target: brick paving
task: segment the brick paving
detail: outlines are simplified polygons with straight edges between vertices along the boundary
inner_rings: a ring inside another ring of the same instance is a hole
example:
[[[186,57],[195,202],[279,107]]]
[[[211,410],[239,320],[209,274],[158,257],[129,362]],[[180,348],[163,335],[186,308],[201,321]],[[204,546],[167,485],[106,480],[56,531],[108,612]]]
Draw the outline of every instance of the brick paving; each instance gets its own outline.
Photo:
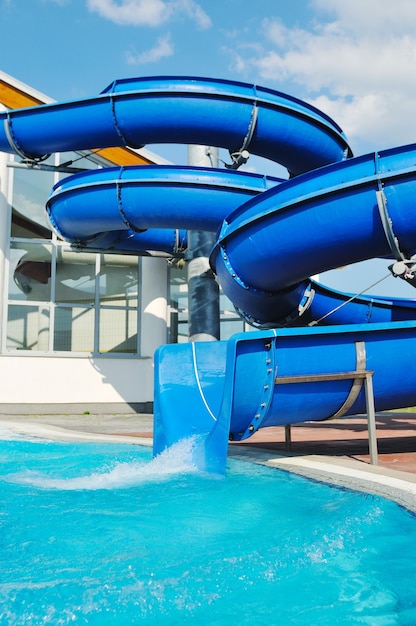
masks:
[[[370,464],[368,442],[367,419],[365,415],[322,422],[310,422],[292,425],[291,430],[291,447],[288,451],[285,442],[285,427],[273,427],[261,429],[249,439],[231,445],[244,446],[249,445],[274,450],[278,453],[289,453],[299,455],[322,455],[353,459]],[[378,451],[378,466],[416,474],[416,412],[400,411],[391,411],[376,413],[376,427]]]

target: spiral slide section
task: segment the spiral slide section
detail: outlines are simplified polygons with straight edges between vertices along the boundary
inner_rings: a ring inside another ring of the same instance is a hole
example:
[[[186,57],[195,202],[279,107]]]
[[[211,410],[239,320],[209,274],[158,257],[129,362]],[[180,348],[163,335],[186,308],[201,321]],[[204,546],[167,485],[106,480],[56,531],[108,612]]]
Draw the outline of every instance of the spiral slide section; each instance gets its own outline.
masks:
[[[234,171],[185,167],[153,166],[137,166],[133,167],[119,167],[89,171],[69,177],[57,184],[47,203],[47,210],[50,222],[61,237],[80,248],[98,248],[123,252],[128,244],[129,251],[139,253],[148,250],[169,252],[173,256],[182,253],[186,247],[187,230],[194,229],[216,232],[227,215],[248,200],[262,192],[279,184],[282,179]],[[142,246],[145,239],[146,247]]]
[[[211,262],[224,290],[243,315],[259,325],[284,326],[295,316],[300,296],[308,287],[305,276],[368,259],[396,254],[410,259],[416,247],[416,212],[414,202],[416,187],[416,145],[411,145],[358,157],[305,174],[285,183],[242,206],[229,216],[224,223],[211,256]]]
[[[133,254],[157,250],[179,256],[186,246],[186,229],[218,231],[210,261],[217,278],[241,315],[260,330],[221,342],[164,346],[155,355],[155,454],[184,436],[201,435],[205,441],[200,466],[223,472],[228,438],[243,439],[260,427],[362,412],[365,404],[364,391],[357,380],[313,380],[315,375],[372,370],[377,410],[416,404],[416,371],[411,360],[415,351],[414,301],[359,297],[351,301],[348,295],[329,290],[307,277],[323,271],[374,257],[387,257],[406,262],[416,251],[416,224],[413,200],[416,190],[416,146],[407,146],[354,158],[342,131],[327,115],[292,97],[253,85],[212,79],[156,77],[116,81],[95,98],[1,113],[0,150],[14,153],[32,163],[53,152],[119,146],[135,147],[160,143],[183,143],[219,146],[230,150],[230,166],[221,170],[169,167],[114,168],[72,176],[56,185],[46,206],[51,223],[61,236],[80,248],[124,251]],[[287,168],[291,178],[286,181],[235,171],[247,152],[276,161]],[[292,385],[287,377],[309,376],[308,382]],[[333,327],[308,326],[323,318]]]
[[[336,123],[320,111],[301,101],[281,93],[253,85],[229,81],[187,77],[157,77],[114,81],[98,97],[72,102],[43,105],[39,107],[17,110],[0,115],[4,125],[0,132],[0,151],[16,152],[25,158],[39,158],[53,152],[120,146],[141,147],[148,144],[166,143],[199,144],[227,148],[233,156],[244,150],[281,163],[293,176],[351,156],[351,151],[343,133]]]

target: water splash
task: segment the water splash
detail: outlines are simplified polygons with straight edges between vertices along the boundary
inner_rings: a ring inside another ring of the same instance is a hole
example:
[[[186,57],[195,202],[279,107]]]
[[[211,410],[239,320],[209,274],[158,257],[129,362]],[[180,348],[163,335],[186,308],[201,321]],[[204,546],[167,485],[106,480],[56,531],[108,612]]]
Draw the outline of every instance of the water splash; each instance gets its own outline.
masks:
[[[5,481],[28,485],[43,489],[70,490],[85,490],[116,489],[126,488],[145,483],[166,480],[173,475],[194,473],[198,471],[194,458],[199,445],[199,438],[195,436],[181,440],[159,454],[150,461],[145,463],[136,461],[117,463],[111,469],[107,468],[87,475],[70,478],[53,478],[48,475],[32,471],[27,471],[6,476]]]

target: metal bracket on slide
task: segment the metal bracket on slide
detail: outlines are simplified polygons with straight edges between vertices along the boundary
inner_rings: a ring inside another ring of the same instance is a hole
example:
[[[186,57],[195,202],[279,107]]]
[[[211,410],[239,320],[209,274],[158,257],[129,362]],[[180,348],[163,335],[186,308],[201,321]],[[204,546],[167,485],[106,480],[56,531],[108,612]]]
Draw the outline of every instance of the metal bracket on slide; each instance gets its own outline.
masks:
[[[258,108],[255,102],[251,113],[251,117],[247,133],[244,139],[243,143],[241,147],[238,151],[234,152],[230,152],[230,156],[232,160],[232,164],[224,164],[226,168],[231,169],[237,169],[248,161],[250,154],[247,149],[250,144],[257,124],[258,112]]]
[[[358,378],[354,378],[352,386],[348,395],[345,401],[335,414],[326,419],[335,419],[346,414],[352,406],[356,400],[362,387],[363,379]],[[356,356],[356,372],[358,376],[366,372],[366,349],[365,342],[361,341],[355,342]]]
[[[22,158],[22,162],[29,167],[34,166],[50,157],[50,154],[48,154],[38,157],[31,156],[26,154],[20,147],[17,143],[13,135],[12,124],[12,120],[9,113],[7,113],[7,116],[4,120],[4,128],[6,137],[10,146],[15,154],[16,154]]]
[[[401,251],[398,239],[395,235],[393,229],[392,221],[388,213],[387,204],[387,200],[383,189],[379,189],[376,193],[377,202],[380,216],[384,232],[390,248],[393,254],[396,259],[395,263],[389,266],[390,271],[394,277],[398,277],[406,281],[414,287],[416,287],[416,255],[409,258]]]
[[[145,144],[139,144],[135,145],[130,141],[128,139],[125,135],[118,121],[116,111],[116,105],[117,95],[113,92],[109,92],[109,99],[112,117],[114,127],[118,135],[121,139],[123,143],[124,147],[129,147],[135,149],[143,149]]]
[[[394,233],[392,221],[388,213],[387,204],[387,200],[383,189],[376,190],[377,203],[380,217],[385,235],[391,251],[397,260],[405,260],[405,255],[401,252],[398,240]]]

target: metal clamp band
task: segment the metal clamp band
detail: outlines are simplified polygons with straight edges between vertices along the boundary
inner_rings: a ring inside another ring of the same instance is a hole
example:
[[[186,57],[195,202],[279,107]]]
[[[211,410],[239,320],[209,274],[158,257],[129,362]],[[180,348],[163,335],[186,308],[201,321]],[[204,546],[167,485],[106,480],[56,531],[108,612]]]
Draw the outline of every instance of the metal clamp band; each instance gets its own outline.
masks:
[[[12,124],[12,120],[8,111],[7,116],[4,120],[4,129],[7,140],[14,153],[21,157],[24,162],[28,164],[36,164],[50,157],[50,153],[39,157],[35,157],[32,155],[26,154],[20,147],[16,141],[13,135]]]
[[[397,260],[406,260],[406,255],[402,253],[398,240],[394,233],[393,228],[392,221],[388,213],[386,196],[383,189],[376,190],[377,203],[380,217],[385,235],[391,251]]]
[[[248,148],[250,144],[256,128],[258,116],[258,107],[255,101],[252,111],[247,133],[244,139],[241,147],[238,151],[234,152],[229,152],[232,160],[232,164],[225,164],[225,167],[229,169],[238,169],[242,165],[247,162],[250,155],[248,151]]]
[[[275,385],[302,383],[322,382],[326,381],[351,380],[353,381],[351,388],[345,400],[339,409],[332,415],[324,419],[323,421],[334,419],[346,414],[353,405],[357,398],[362,388],[364,380],[369,375],[373,374],[365,369],[366,363],[366,354],[365,343],[360,341],[355,343],[356,351],[356,367],[355,371],[316,374],[302,375],[293,375],[282,376],[276,375],[275,380]]]
[[[6,137],[10,146],[15,153],[23,159],[27,159],[28,157],[19,147],[15,141],[12,133],[11,120],[8,112],[6,119],[5,117],[4,122],[4,128]]]
[[[109,95],[111,111],[114,127],[118,135],[122,141],[124,147],[129,147],[135,149],[140,149],[144,147],[144,144],[135,145],[128,140],[120,126],[117,119],[116,110],[116,104],[117,94],[112,92]]]
[[[361,390],[363,383],[363,378],[354,378],[352,386],[346,399],[337,412],[327,419],[335,419],[344,415],[345,415],[355,402]],[[366,370],[366,353],[365,342],[360,342],[355,343],[356,351],[356,373],[364,374]]]

